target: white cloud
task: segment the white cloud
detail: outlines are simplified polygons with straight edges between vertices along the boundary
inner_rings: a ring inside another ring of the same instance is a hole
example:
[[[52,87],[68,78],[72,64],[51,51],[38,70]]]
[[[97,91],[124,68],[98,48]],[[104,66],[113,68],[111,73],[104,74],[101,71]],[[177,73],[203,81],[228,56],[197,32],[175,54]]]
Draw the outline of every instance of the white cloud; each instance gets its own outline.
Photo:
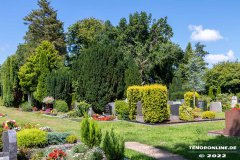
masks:
[[[212,29],[203,29],[203,26],[201,25],[198,26],[194,25],[189,25],[189,29],[192,33],[191,34],[191,40],[196,41],[216,41],[224,38],[222,36],[219,32],[219,31]]]
[[[206,55],[205,59],[208,64],[212,65],[220,62],[229,61],[234,61],[238,58],[236,58],[234,52],[231,50],[230,50],[225,54],[210,54]]]

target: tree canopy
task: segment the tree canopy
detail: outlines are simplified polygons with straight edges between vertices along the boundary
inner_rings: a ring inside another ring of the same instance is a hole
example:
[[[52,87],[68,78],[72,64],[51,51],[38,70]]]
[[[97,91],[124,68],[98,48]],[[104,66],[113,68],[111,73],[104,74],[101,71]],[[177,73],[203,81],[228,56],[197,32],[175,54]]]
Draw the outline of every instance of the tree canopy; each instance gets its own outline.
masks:
[[[60,55],[64,55],[66,54],[65,37],[63,26],[63,22],[57,19],[57,11],[53,9],[50,5],[50,2],[46,0],[39,0],[38,3],[39,9],[32,10],[24,19],[24,24],[28,25],[28,30],[24,38],[26,41],[26,43],[30,43],[34,47],[38,46],[41,42],[45,40],[51,42],[56,48],[56,49]]]

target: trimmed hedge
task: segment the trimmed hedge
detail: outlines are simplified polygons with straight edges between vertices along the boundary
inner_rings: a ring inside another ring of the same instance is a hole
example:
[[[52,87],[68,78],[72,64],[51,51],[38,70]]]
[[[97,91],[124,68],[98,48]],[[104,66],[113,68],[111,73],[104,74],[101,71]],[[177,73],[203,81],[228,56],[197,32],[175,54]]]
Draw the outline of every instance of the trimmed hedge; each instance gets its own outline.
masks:
[[[186,105],[191,107],[194,108],[193,104],[194,96],[193,97],[194,93],[195,92],[186,92],[184,95],[184,102]],[[195,105],[199,104],[198,103],[198,100],[200,96],[199,95],[196,91],[195,93]]]
[[[129,106],[129,119],[132,120],[136,119],[136,112],[137,102],[141,100],[141,92],[142,86],[130,86],[129,88],[128,86],[127,93],[127,98]]]
[[[214,119],[215,117],[215,112],[211,111],[206,111],[202,113],[202,119]]]
[[[127,96],[129,107],[129,116],[130,120],[132,120],[136,118],[136,105],[138,101],[142,101],[142,111],[144,119],[145,122],[154,123],[158,122],[162,122],[164,120],[169,119],[170,115],[170,107],[168,107],[167,102],[167,87],[162,85],[156,84],[152,84],[154,85],[136,86],[132,86],[127,89]]]
[[[152,123],[161,122],[166,119],[168,115],[167,100],[167,88],[166,86],[158,85],[148,85],[142,87],[142,100],[141,98],[142,106],[142,110],[143,114],[144,122],[148,122]]]
[[[179,107],[179,119],[183,120],[184,121],[190,121],[194,120],[194,118],[193,109],[191,107],[184,105],[183,105]]]
[[[128,119],[129,117],[129,107],[128,103],[123,100],[116,100],[114,106],[115,104],[115,110],[117,114],[118,119]]]

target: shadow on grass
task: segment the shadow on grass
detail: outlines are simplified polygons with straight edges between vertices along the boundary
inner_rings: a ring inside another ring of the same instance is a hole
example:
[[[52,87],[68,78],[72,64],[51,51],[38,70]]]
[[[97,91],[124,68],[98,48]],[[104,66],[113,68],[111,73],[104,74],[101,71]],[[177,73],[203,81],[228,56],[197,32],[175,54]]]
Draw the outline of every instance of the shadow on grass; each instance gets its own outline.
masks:
[[[198,140],[193,144],[190,146],[236,146],[236,150],[191,150],[189,145],[187,144],[182,143],[178,143],[174,145],[174,149],[171,149],[170,151],[177,154],[181,155],[190,160],[206,160],[217,159],[236,160],[240,160],[240,137],[232,137],[216,136],[211,139],[207,140]],[[214,158],[213,156],[225,156],[222,154],[226,154],[226,158],[220,158],[222,157],[217,158],[217,157]],[[164,149],[169,150],[169,148],[160,146],[155,146],[155,147]],[[200,153],[204,155],[204,157],[199,157]]]

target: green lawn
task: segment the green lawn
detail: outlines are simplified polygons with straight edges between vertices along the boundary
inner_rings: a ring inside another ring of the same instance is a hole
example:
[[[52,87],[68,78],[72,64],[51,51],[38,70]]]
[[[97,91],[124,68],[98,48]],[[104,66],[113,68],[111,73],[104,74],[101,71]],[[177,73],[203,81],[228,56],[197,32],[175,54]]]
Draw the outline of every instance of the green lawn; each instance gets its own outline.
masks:
[[[103,130],[107,130],[113,128],[124,137],[126,141],[135,141],[161,148],[184,156],[189,159],[197,159],[198,153],[193,153],[189,151],[189,145],[198,145],[209,146],[222,145],[226,146],[236,145],[239,150],[240,144],[240,138],[232,138],[208,136],[208,131],[213,130],[219,130],[224,128],[224,121],[210,122],[199,123],[189,124],[185,124],[166,126],[155,126],[138,124],[125,121],[119,121],[115,122],[99,122],[99,124]],[[19,125],[28,122],[37,123],[43,126],[49,126],[53,129],[57,131],[69,132],[75,134],[79,136],[80,128],[80,123],[66,119],[62,119],[51,117],[47,117],[37,113],[32,113],[22,112],[12,108],[0,107],[0,113],[7,113],[9,118],[15,119]],[[143,156],[138,153],[128,150],[127,149],[126,155],[129,157],[133,157]],[[240,159],[240,155],[233,153],[227,154],[227,158],[232,159]],[[0,118],[0,123],[7,119],[7,118]],[[145,159],[150,159],[144,156]]]

